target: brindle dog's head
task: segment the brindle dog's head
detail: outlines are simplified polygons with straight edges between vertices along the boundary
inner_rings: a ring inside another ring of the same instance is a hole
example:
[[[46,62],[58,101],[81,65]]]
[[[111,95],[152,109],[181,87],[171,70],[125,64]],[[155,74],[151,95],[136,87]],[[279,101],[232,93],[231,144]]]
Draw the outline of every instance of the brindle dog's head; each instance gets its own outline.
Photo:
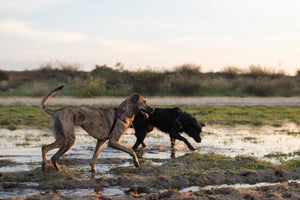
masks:
[[[130,100],[133,104],[133,110],[134,114],[136,114],[141,113],[145,118],[149,118],[149,115],[147,114],[150,114],[154,112],[154,109],[148,105],[147,104],[145,98],[140,95],[141,94],[135,93],[131,95]]]
[[[202,142],[201,141],[202,127],[206,126],[205,125],[204,123],[199,122],[191,115],[185,112],[182,115],[180,122],[181,122],[182,130],[182,131],[186,133],[191,137],[198,143]]]

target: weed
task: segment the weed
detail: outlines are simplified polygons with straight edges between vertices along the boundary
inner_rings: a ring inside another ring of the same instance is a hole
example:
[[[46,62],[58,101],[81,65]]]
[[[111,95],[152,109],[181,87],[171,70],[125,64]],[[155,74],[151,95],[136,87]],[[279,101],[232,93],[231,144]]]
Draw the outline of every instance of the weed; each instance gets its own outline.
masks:
[[[247,136],[249,137],[244,137],[243,140],[244,142],[248,141],[252,143],[258,143],[258,139],[255,137]]]
[[[288,131],[287,134],[290,135],[300,135],[300,132]]]
[[[299,168],[300,166],[300,159],[293,159],[291,160],[290,160],[282,162],[281,167],[286,169],[295,168]]]
[[[30,146],[32,144],[27,141],[25,141],[21,143],[16,143],[16,146]]]

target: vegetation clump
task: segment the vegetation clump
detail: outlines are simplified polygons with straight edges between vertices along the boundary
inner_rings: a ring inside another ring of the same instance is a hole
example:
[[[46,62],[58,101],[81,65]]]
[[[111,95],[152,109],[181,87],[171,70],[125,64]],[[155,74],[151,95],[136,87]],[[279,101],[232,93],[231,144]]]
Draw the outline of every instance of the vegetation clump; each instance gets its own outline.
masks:
[[[278,71],[258,65],[250,65],[246,71],[233,66],[224,67],[220,72],[202,72],[201,66],[193,64],[184,64],[176,67],[172,70],[161,71],[149,69],[134,71],[129,71],[124,69],[124,64],[118,63],[112,67],[105,65],[96,65],[94,69],[89,72],[84,71],[80,71],[80,66],[76,63],[70,64],[57,61],[42,64],[39,69],[35,70],[17,72],[0,70],[0,94],[3,96],[26,96],[41,97],[46,92],[58,85],[63,84],[68,85],[60,95],[66,95],[82,97],[107,96],[127,96],[134,92],[139,92],[145,95],[168,96],[273,96],[298,96],[300,93],[300,84],[299,73],[295,76],[286,75],[284,71]]]

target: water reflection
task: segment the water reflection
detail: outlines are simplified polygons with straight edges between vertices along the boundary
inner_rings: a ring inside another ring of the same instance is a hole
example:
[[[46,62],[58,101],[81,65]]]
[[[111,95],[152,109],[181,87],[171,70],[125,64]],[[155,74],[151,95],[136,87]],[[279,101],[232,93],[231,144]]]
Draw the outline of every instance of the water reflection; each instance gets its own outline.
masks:
[[[299,126],[293,123],[288,123],[280,127],[265,126],[259,127],[240,125],[233,126],[207,125],[204,130],[202,143],[197,143],[187,136],[183,134],[200,153],[214,152],[230,156],[246,155],[262,158],[276,163],[280,159],[289,159],[300,155],[300,141]],[[33,166],[41,164],[41,145],[48,144],[55,140],[48,129],[34,129],[10,131],[6,129],[0,129],[0,160],[11,160],[11,164],[1,167],[0,172],[10,171],[31,170]],[[190,152],[183,142],[177,140],[175,150],[171,150],[170,145],[170,139],[168,135],[156,129],[148,135],[145,140],[147,147],[137,152],[139,158],[154,159],[167,159],[180,156],[188,152]],[[92,157],[96,140],[83,131],[79,127],[76,131],[76,144],[65,154],[63,158],[68,158],[89,159]],[[105,145],[100,154],[96,170],[104,173],[110,169],[112,165],[101,164],[101,159],[112,158],[132,159],[129,155],[121,151],[109,148]],[[128,133],[121,139],[121,143],[129,147],[135,143],[134,129],[129,129]],[[58,150],[49,151],[49,158]],[[131,165],[131,163],[126,164]]]

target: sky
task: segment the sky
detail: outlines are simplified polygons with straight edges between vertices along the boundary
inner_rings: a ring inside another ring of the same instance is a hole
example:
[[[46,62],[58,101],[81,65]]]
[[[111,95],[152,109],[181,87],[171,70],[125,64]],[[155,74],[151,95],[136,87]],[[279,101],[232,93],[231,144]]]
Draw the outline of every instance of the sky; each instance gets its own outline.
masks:
[[[300,67],[300,0],[294,0],[83,0],[0,0],[0,70],[15,70],[34,69],[47,62],[53,62],[76,63],[83,70],[92,70],[96,65],[104,65],[113,66],[118,62],[124,63],[124,69],[135,70],[148,68],[160,70],[169,69],[188,63],[200,65],[203,71],[219,71],[228,66],[247,68],[252,64],[285,71],[294,74]]]

